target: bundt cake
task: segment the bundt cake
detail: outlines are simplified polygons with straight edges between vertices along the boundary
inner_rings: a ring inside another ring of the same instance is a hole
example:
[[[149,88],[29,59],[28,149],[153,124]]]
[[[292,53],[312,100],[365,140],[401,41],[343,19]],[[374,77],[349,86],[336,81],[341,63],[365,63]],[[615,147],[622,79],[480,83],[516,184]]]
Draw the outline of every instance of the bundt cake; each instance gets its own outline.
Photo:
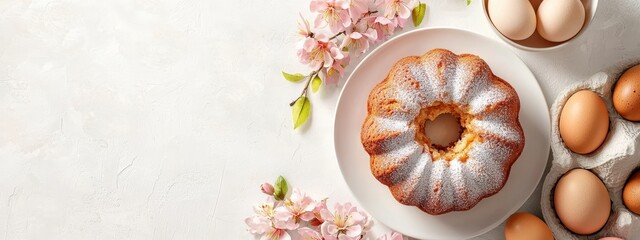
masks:
[[[511,167],[523,150],[525,138],[519,120],[520,101],[514,89],[506,82],[493,74],[488,65],[478,56],[467,54],[457,55],[446,49],[434,49],[421,56],[408,56],[396,62],[389,72],[387,77],[370,92],[367,105],[368,113],[361,131],[361,139],[364,149],[369,153],[371,172],[380,182],[388,186],[393,196],[402,204],[415,206],[434,216],[452,211],[463,211],[474,207],[479,201],[496,193],[504,186],[509,175]],[[425,132],[425,123],[445,113],[454,115],[459,121],[462,131],[458,140],[448,146],[433,145]]]

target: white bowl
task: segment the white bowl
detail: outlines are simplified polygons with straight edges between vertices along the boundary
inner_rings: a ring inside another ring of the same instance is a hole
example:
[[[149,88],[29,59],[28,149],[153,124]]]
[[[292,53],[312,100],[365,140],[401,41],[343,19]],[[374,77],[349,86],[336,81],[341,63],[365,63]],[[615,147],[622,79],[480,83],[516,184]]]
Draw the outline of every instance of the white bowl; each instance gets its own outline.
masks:
[[[570,42],[580,37],[588,28],[591,22],[595,16],[598,4],[598,0],[581,0],[584,6],[586,11],[584,24],[581,30],[572,38],[563,42],[551,42],[544,39],[535,31],[533,35],[526,39],[522,40],[511,40],[500,33],[495,27],[489,17],[487,7],[487,2],[490,0],[483,0],[482,4],[485,17],[491,27],[498,36],[504,41],[517,48],[528,51],[542,51],[558,49],[566,45]],[[531,0],[533,7],[536,12],[539,5],[543,0]]]

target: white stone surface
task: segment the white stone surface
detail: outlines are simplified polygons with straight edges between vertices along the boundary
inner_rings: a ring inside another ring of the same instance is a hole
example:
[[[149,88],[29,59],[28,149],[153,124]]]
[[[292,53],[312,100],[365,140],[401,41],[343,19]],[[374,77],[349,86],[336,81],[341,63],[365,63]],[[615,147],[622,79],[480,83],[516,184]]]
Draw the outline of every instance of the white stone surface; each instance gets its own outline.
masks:
[[[331,201],[354,201],[341,176],[333,153],[332,138],[333,114],[340,87],[327,87],[311,97],[314,105],[312,120],[301,131],[293,131],[288,103],[295,98],[302,86],[284,81],[279,71],[307,71],[296,59],[294,49],[297,11],[308,14],[308,1],[238,1],[66,0],[53,1],[27,0],[0,0],[0,239],[251,239],[242,220],[251,213],[251,206],[264,199],[258,188],[261,182],[274,180],[279,175],[285,175],[293,186],[301,188],[315,196],[328,196]],[[583,36],[565,48],[553,52],[531,53],[514,49],[538,78],[549,104],[566,85],[585,80],[591,75],[620,61],[640,56],[640,3],[633,0],[601,1],[593,25]],[[497,39],[484,18],[480,0],[466,7],[463,0],[426,0],[429,6],[424,26],[452,26],[471,30]],[[521,209],[540,215],[538,190]],[[476,239],[501,239],[503,227],[499,227]],[[386,231],[383,226],[375,225],[374,232]]]

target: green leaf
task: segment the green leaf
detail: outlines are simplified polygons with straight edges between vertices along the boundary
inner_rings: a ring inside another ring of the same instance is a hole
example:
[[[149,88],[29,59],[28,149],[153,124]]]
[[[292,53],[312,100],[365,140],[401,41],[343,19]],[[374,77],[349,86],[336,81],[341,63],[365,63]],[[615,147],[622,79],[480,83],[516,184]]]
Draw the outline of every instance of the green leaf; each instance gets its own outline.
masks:
[[[290,74],[283,71],[282,73],[285,79],[291,82],[298,82],[305,78],[306,76],[302,74],[298,73],[294,74]]]
[[[322,83],[322,81],[321,79],[317,74],[312,81],[311,84],[312,92],[315,93],[318,91]]]
[[[288,185],[284,177],[280,176],[279,176],[276,181],[274,185],[274,198],[279,201],[284,199],[288,191]]]
[[[301,97],[297,99],[292,107],[292,116],[295,130],[297,128],[306,122],[310,114],[311,107],[311,103],[307,97],[301,96],[303,97]]]
[[[471,2],[471,0],[466,0],[467,4],[467,6],[469,6]]]
[[[415,27],[419,26],[423,20],[426,10],[426,3],[420,3],[419,5],[415,7],[412,11],[412,19]]]

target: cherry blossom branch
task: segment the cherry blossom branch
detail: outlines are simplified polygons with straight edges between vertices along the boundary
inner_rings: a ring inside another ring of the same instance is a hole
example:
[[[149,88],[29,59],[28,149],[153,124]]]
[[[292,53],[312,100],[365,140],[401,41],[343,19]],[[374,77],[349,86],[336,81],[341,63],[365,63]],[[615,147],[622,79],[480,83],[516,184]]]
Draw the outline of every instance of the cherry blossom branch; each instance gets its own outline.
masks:
[[[312,80],[313,79],[315,78],[322,67],[321,65],[321,67],[314,71],[309,74],[306,81],[305,86],[302,91],[299,97],[292,101],[289,105],[289,106],[293,106],[298,99],[307,95],[309,86]]]
[[[329,38],[329,40],[333,40],[339,36],[345,34],[346,32],[344,31],[342,31],[338,33]]]
[[[309,87],[314,92],[318,91],[323,82],[327,85],[338,83],[343,76],[345,68],[349,66],[351,60],[368,51],[371,45],[384,41],[393,34],[396,29],[403,29],[410,16],[415,26],[419,25],[424,17],[426,4],[422,3],[414,4],[416,0],[311,0],[310,9],[315,15],[315,29],[312,30],[308,20],[301,16],[298,26],[298,33],[302,38],[297,51],[300,62],[316,69],[307,75],[283,73],[284,77],[291,82],[297,82],[307,79],[300,95],[289,104],[292,110],[294,129],[305,123],[310,115],[311,103],[308,97]]]
[[[307,195],[295,188],[289,193],[289,187],[284,177],[279,176],[274,184],[264,183],[260,186],[262,192],[267,195],[267,200],[254,208],[255,214],[245,219],[245,223],[248,227],[249,232],[256,235],[268,236],[272,239],[291,239],[291,233],[295,231],[301,239],[328,240],[344,239],[349,240],[361,240],[367,237],[373,221],[368,215],[349,202],[335,204],[334,208],[327,207],[326,198],[317,200]],[[403,240],[402,234],[394,232],[378,236],[377,240]]]

